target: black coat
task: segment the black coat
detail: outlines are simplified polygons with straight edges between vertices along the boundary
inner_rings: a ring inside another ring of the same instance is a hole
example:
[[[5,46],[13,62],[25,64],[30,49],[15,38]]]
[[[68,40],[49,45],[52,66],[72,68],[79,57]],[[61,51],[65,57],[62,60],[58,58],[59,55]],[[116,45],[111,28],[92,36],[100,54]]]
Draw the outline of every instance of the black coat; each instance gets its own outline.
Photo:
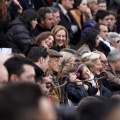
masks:
[[[78,26],[72,15],[68,10],[68,14],[71,20],[71,23],[70,21],[62,12],[59,6],[58,5],[54,6],[60,10],[60,17],[61,21],[59,22],[59,26],[60,25],[64,26],[67,30],[69,34],[69,39],[70,39],[69,43],[75,45],[79,42],[80,38],[80,32],[81,32],[79,28],[79,26],[78,28],[78,32],[74,34],[73,33],[72,28],[71,30],[71,25],[75,25]]]
[[[35,73],[35,81],[38,82],[41,80],[44,73],[42,69],[36,65],[34,65]]]
[[[106,56],[109,54],[110,50],[110,48],[105,44],[101,41],[100,41],[99,45],[99,49],[98,47],[99,51],[103,52]]]
[[[36,28],[35,29],[35,36],[39,35],[40,33],[48,31],[52,31],[49,29],[44,28],[37,24]]]
[[[30,31],[26,25],[18,18],[17,17],[14,21],[9,24],[8,30],[6,34],[7,42],[7,47],[12,48],[12,52],[15,53],[23,52],[24,50],[33,40],[32,33],[31,35]]]
[[[81,99],[87,96],[89,96],[89,95],[84,88],[84,86],[82,85],[78,85],[75,83],[73,83],[69,82],[66,86],[66,91],[68,95],[68,97],[74,104],[78,104]]]

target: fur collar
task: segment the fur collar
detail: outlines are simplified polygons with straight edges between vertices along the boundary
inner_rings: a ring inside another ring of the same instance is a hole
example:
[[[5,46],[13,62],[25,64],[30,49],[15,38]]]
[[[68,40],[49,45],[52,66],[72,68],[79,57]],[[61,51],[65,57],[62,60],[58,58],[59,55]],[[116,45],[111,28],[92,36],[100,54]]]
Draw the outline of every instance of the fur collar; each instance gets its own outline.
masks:
[[[73,17],[79,26],[80,29],[82,29],[82,24],[80,24],[86,22],[86,19],[84,14],[81,15],[81,17],[77,9],[75,9],[70,11]]]

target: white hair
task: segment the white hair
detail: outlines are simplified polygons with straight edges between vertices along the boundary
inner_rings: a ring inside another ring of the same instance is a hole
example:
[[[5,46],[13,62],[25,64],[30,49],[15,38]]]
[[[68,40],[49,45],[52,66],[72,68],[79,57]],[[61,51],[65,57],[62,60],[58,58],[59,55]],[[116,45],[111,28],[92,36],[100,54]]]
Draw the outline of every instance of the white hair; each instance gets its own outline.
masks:
[[[112,45],[115,41],[115,38],[119,38],[120,37],[118,33],[114,32],[109,32],[108,35],[108,40]]]
[[[107,57],[108,61],[109,62],[113,62],[117,60],[118,59],[120,59],[120,50],[119,49],[115,49],[111,51],[110,52]]]

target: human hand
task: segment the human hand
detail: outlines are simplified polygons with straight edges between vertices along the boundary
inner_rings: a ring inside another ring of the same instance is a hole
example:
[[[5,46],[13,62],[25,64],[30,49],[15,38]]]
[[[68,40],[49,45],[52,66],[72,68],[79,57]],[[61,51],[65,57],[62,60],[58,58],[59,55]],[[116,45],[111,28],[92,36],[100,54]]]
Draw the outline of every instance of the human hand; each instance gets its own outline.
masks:
[[[23,9],[18,0],[13,0],[13,3],[17,9],[18,14],[19,13],[22,13]]]
[[[86,91],[87,91],[89,87],[88,86],[84,84],[84,87]]]

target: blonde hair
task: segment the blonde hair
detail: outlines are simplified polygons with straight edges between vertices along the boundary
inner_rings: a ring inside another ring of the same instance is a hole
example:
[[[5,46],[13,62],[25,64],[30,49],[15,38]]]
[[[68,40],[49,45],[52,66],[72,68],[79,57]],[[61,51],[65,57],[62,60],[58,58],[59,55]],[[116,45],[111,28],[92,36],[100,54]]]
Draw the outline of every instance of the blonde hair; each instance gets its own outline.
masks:
[[[66,34],[66,39],[64,45],[65,48],[69,47],[68,46],[69,37],[67,29],[63,26],[59,25],[58,25],[54,27],[51,32],[53,34],[54,38],[55,38],[56,33],[61,30],[64,30]],[[53,45],[54,43],[54,46],[57,46],[56,41],[55,39]]]
[[[86,53],[82,55],[81,60],[85,65],[89,68],[95,65],[96,60],[100,58],[100,55],[98,53],[90,52],[88,53]]]
[[[70,62],[71,58],[72,59],[76,57],[72,54],[67,52],[62,52],[64,51],[60,52],[59,53],[64,56],[60,58],[61,67],[60,71],[62,71],[66,64],[66,63]]]

